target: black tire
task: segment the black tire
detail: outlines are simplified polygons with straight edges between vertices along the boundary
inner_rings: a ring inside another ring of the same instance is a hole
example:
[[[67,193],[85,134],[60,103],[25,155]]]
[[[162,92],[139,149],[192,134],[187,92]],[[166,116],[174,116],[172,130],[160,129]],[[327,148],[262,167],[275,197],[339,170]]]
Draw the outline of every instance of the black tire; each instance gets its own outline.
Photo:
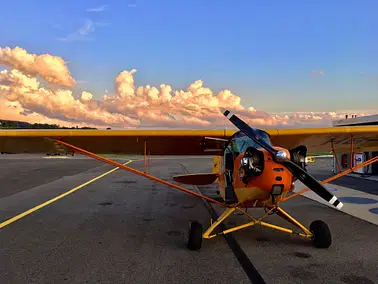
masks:
[[[328,225],[324,222],[320,220],[316,220],[311,223],[310,228],[311,233],[312,231],[313,237],[313,241],[316,247],[319,248],[328,248],[331,246],[332,242],[331,232],[330,231]]]
[[[202,242],[202,226],[199,222],[195,221],[191,221],[190,224],[188,235],[188,240],[187,247],[188,249],[193,251],[198,250],[201,248]]]

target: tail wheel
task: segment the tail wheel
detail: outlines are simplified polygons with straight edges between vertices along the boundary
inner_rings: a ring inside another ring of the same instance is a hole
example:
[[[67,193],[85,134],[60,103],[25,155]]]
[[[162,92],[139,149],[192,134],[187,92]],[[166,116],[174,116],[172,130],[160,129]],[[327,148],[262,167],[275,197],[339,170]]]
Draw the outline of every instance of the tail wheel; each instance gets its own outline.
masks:
[[[331,232],[330,231],[328,225],[324,222],[320,220],[316,220],[311,223],[310,228],[311,233],[312,231],[313,237],[313,241],[316,247],[319,248],[329,248],[332,242]]]
[[[197,221],[192,221],[190,223],[188,235],[188,239],[187,248],[190,250],[198,250],[201,248],[202,242],[202,225]]]

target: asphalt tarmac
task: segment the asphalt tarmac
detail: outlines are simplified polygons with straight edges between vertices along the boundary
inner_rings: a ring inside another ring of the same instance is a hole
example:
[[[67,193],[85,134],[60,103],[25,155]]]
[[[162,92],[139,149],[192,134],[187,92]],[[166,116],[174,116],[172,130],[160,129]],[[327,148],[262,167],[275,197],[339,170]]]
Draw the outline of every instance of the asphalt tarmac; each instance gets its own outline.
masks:
[[[17,220],[8,224],[0,229],[0,283],[251,283],[236,257],[222,236],[203,241],[203,248],[199,251],[193,252],[186,249],[188,220],[198,220],[206,227],[209,223],[209,213],[200,199],[121,170],[116,170]],[[318,218],[327,222],[333,234],[333,245],[325,250],[314,248],[311,241],[261,227],[248,228],[231,234],[267,283],[378,283],[378,230],[376,226],[303,197],[288,200],[282,207],[306,226]],[[64,193],[115,168],[77,155],[66,159],[46,159],[36,155],[0,155],[0,223]],[[184,173],[182,165],[190,172],[205,172],[211,169],[212,160],[207,158],[183,157],[168,160],[161,158],[151,161],[151,173],[171,182],[173,175]],[[230,226],[247,221],[244,217],[234,216],[226,223]],[[143,170],[143,160],[131,162],[128,166]],[[272,215],[268,220],[277,224],[286,225],[284,221]],[[134,157],[114,157],[117,161],[125,163]],[[260,209],[247,211],[258,216],[264,213]],[[214,195],[213,188],[200,188],[205,192]],[[365,187],[363,179],[355,179]],[[221,213],[220,207],[215,206],[216,212]]]
[[[344,176],[344,177],[336,180],[331,183],[334,184],[354,189],[359,191],[368,193],[378,195],[378,183],[377,181],[365,179],[366,180],[361,180],[361,178],[357,178],[352,176]],[[333,163],[332,158],[317,158],[315,164],[310,163],[308,167],[308,171],[313,174],[315,178],[319,180],[323,180],[330,177],[334,175],[332,171]]]

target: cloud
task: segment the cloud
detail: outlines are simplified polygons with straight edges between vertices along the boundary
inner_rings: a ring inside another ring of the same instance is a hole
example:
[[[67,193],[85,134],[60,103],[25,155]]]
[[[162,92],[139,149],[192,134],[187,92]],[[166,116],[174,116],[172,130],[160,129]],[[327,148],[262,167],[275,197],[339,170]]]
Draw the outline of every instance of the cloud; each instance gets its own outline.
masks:
[[[81,100],[84,101],[88,101],[92,100],[93,96],[91,93],[84,91],[83,91],[81,96]]]
[[[72,127],[78,126],[79,127],[102,127],[99,125],[97,125],[86,122],[70,122],[66,120],[57,119],[53,119],[39,113],[33,112],[26,115],[25,111],[19,102],[10,102],[5,99],[0,97],[0,119],[10,120],[17,121],[26,121],[30,123],[39,123],[56,124],[61,126]]]
[[[325,71],[323,71],[313,70],[312,72],[312,76],[313,78],[318,76],[323,75],[321,76],[325,75]]]
[[[47,60],[42,71],[26,57],[24,61],[9,59],[14,57],[7,56],[7,66],[14,69],[0,71],[0,109],[2,113],[2,119],[15,119],[31,122],[38,120],[49,123],[53,121],[62,125],[85,125],[97,127],[130,128],[213,128],[233,128],[232,124],[222,115],[222,109],[226,108],[233,111],[250,125],[267,128],[272,127],[331,126],[332,120],[344,118],[346,113],[326,112],[304,112],[269,114],[250,106],[243,106],[241,98],[228,89],[215,93],[200,80],[194,81],[183,90],[173,90],[169,84],[162,84],[156,87],[148,85],[144,86],[136,86],[135,81],[136,69],[122,71],[114,79],[115,93],[106,91],[101,99],[96,99],[92,93],[85,91],[77,93],[69,89],[49,88],[43,85],[35,75],[51,79],[52,74],[55,81],[60,81],[62,86],[67,86],[67,78],[73,80],[65,64],[58,65],[64,67],[56,68],[56,62],[65,63],[59,56],[54,60]],[[370,113],[360,112],[355,114],[362,116]],[[45,70],[54,70],[59,72],[49,72]]]
[[[109,25],[109,23],[104,23],[100,22],[96,23],[89,19],[86,19],[83,25],[82,25],[75,31],[67,35],[68,36],[58,38],[59,41],[71,42],[74,41],[87,41],[92,40],[94,39],[89,36],[94,33],[97,27],[105,27]]]
[[[30,75],[26,75],[16,69],[10,71],[6,70],[0,71],[0,98],[9,102],[19,104],[19,114],[23,114],[27,116],[31,114],[38,114],[51,119],[66,121],[70,123],[82,123],[106,125],[114,125],[134,126],[139,125],[137,121],[119,113],[111,113],[102,107],[100,103],[91,100],[93,96],[90,92],[83,91],[80,99],[75,99],[71,90],[63,89],[52,90],[43,88],[38,80]]]
[[[130,8],[134,8],[138,5],[135,3],[129,3],[128,6]]]
[[[88,12],[102,12],[108,9],[108,5],[101,5],[101,6],[94,8],[89,8],[84,11]]]
[[[57,84],[62,86],[73,87],[75,83],[75,81],[71,75],[66,63],[61,57],[53,56],[49,54],[45,54],[39,55],[29,53],[24,49],[17,46],[13,50],[8,47],[0,48],[0,64],[12,68],[19,70],[27,74],[34,75],[39,75],[48,82],[51,83]]]

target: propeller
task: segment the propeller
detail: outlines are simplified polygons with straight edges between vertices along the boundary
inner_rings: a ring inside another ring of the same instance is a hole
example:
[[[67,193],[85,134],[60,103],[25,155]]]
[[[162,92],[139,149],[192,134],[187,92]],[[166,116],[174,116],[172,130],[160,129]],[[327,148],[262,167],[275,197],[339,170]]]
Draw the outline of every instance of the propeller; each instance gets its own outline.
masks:
[[[270,153],[271,153],[275,161],[282,164],[295,176],[304,184],[322,198],[331,204],[339,209],[343,206],[343,203],[341,202],[321,184],[305,170],[290,160],[287,156],[286,152],[284,151],[277,150],[274,148],[262,138],[256,130],[248,125],[234,114],[227,110],[223,114],[240,130],[246,134],[250,138],[259,145]]]

